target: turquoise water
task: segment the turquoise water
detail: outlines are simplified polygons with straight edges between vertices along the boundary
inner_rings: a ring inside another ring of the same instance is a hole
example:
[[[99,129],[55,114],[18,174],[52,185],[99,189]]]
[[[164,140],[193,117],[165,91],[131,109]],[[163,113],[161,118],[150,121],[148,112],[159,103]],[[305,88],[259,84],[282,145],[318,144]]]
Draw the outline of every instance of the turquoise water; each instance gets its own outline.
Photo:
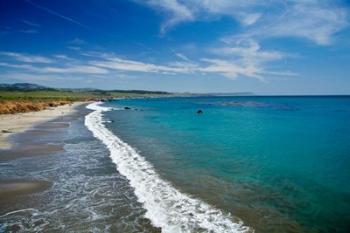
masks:
[[[134,148],[153,165],[158,173],[166,180],[170,181],[177,189],[200,199],[243,220],[246,225],[251,226],[258,232],[350,232],[350,97],[192,97],[188,98],[131,99],[109,102],[104,105],[114,107],[131,107],[133,110],[126,110],[106,112],[104,116],[112,122],[105,124],[115,134]],[[196,114],[197,109],[202,109],[204,114]]]

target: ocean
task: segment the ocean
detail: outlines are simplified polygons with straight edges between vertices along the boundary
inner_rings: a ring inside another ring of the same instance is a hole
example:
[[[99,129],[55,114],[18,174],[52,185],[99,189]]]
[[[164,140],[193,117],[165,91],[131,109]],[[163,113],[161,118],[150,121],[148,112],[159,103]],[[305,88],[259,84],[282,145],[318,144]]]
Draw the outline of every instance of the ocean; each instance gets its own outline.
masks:
[[[189,97],[118,100],[89,107],[96,111],[86,117],[86,124],[96,137],[103,141],[111,153],[111,158],[121,175],[125,176],[133,189],[138,201],[146,211],[145,216],[155,226],[166,232],[295,232],[350,232],[350,97],[297,97]],[[202,110],[203,114],[198,114],[197,110]]]
[[[81,106],[75,114],[64,116],[37,126],[11,139],[19,146],[10,151],[0,151],[4,155],[16,155],[14,159],[0,161],[0,180],[39,181],[47,183],[43,191],[0,200],[0,232],[107,232],[133,233],[224,232],[289,233],[348,233],[350,228],[350,97],[238,97],[187,97],[123,99]],[[39,148],[55,145],[63,149],[49,152]]]

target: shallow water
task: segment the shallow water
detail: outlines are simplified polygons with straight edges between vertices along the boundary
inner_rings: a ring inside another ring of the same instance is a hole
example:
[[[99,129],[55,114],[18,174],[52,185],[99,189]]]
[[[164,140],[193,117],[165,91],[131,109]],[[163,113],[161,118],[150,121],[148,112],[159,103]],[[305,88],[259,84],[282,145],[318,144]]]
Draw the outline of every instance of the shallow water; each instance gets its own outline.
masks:
[[[350,126],[349,122],[350,112],[350,97],[196,97],[194,98],[172,98],[121,100],[104,104],[116,108],[130,107],[134,110],[118,110],[105,113],[105,120],[112,120],[104,124],[112,132],[137,150],[139,154],[152,164],[161,178],[168,181],[178,190],[232,215],[242,219],[246,225],[253,227],[258,232],[348,232],[350,219]],[[205,114],[197,115],[197,109],[202,109]]]
[[[137,201],[135,196],[126,179],[119,174],[109,157],[109,153],[99,140],[95,139],[84,125],[84,114],[69,119],[59,119],[70,122],[70,127],[60,129],[54,128],[53,130],[41,125],[36,130],[49,130],[48,134],[41,131],[41,136],[31,137],[31,131],[18,135],[16,141],[20,143],[29,142],[30,138],[38,144],[50,144],[63,143],[65,151],[60,151],[50,154],[38,152],[35,156],[29,155],[0,163],[0,179],[21,179],[44,180],[52,182],[52,186],[45,191],[28,195],[20,195],[8,200],[1,200],[0,209],[0,232],[114,232],[159,232],[159,230],[150,225],[150,221],[142,216],[145,211]]]
[[[48,181],[51,185],[45,191],[20,196],[7,200],[0,200],[0,231],[29,232],[127,232],[207,232],[211,230],[221,232],[238,232],[242,231],[269,232],[348,232],[350,219],[350,125],[348,121],[350,114],[350,97],[197,97],[193,98],[170,98],[121,100],[105,103],[101,106],[111,107],[110,111],[90,112],[83,110],[77,115],[55,120],[53,124],[63,127],[52,127],[44,124],[14,138],[20,147],[13,151],[15,159],[0,160],[0,176],[1,180],[18,179]],[[38,149],[24,155],[26,144],[36,145]],[[64,150],[53,150],[48,153],[41,148],[63,146]],[[195,114],[201,108],[204,113],[200,115]],[[97,138],[86,127],[84,123],[88,125]],[[133,110],[122,110],[128,105]],[[11,152],[6,152],[6,158],[11,157]]]
[[[119,172],[129,180],[129,184],[133,188],[139,202],[143,204],[144,209],[146,210],[145,217],[151,220],[152,225],[161,228],[162,232],[168,233],[187,232],[209,232],[214,233],[229,232],[233,233],[244,232],[255,232],[250,228],[244,226],[241,220],[212,206],[200,200],[179,191],[169,182],[161,178],[152,165],[138,152],[105,127],[106,121],[104,117],[104,113],[112,110],[105,107],[101,107],[99,103],[89,104],[88,109],[96,110],[86,116],[85,125],[93,132],[94,136],[102,141],[110,151],[110,157],[115,164]]]

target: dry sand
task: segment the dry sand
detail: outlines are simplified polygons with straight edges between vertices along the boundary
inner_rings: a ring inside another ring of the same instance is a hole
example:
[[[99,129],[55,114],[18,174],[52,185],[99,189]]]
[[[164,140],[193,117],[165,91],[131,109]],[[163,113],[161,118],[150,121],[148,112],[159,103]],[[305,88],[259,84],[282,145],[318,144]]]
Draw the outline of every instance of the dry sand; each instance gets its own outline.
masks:
[[[31,128],[36,125],[42,123],[46,122],[55,118],[73,113],[76,111],[76,107],[84,103],[81,102],[77,102],[70,105],[65,105],[51,108],[36,112],[32,112],[12,114],[0,115],[0,149],[10,149],[11,145],[8,139],[12,134],[19,133]]]

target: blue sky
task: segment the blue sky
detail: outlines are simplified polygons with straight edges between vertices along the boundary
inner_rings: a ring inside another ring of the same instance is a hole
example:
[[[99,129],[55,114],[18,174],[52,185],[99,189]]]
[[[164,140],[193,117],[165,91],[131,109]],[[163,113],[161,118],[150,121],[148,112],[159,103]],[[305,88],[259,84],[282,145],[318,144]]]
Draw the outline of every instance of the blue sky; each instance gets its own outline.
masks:
[[[17,82],[28,82],[57,87],[91,87],[107,89],[140,89],[185,92],[253,92],[259,94],[350,94],[350,3],[346,1],[328,0],[271,0],[267,1],[249,0],[76,0],[0,0],[0,82],[12,83]]]

